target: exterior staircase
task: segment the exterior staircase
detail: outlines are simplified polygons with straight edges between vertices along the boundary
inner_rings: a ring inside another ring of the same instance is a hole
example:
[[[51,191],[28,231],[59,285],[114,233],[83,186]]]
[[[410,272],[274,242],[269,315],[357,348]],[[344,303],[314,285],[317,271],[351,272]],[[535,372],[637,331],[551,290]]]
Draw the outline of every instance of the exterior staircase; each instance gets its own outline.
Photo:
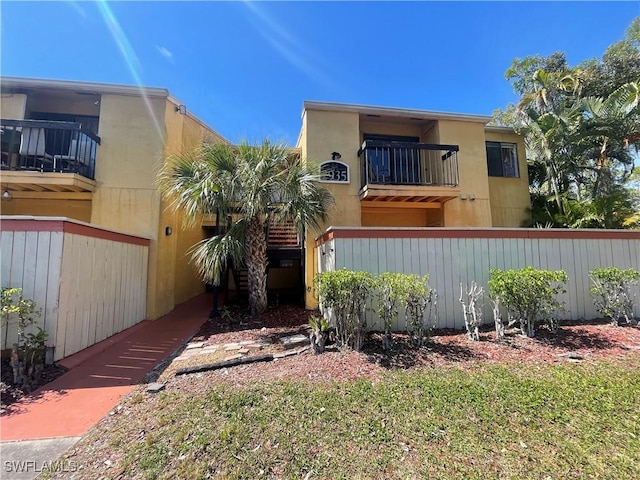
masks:
[[[269,249],[277,249],[284,248],[293,249],[300,248],[301,244],[299,236],[293,222],[288,222],[284,223],[271,220],[268,226],[267,239]]]
[[[273,262],[283,258],[301,258],[301,240],[295,227],[293,222],[276,222],[271,220],[268,226],[267,235],[268,248],[267,252],[269,260]],[[231,271],[236,289],[236,297],[242,299],[248,298],[248,273],[247,268],[243,265],[233,265]]]

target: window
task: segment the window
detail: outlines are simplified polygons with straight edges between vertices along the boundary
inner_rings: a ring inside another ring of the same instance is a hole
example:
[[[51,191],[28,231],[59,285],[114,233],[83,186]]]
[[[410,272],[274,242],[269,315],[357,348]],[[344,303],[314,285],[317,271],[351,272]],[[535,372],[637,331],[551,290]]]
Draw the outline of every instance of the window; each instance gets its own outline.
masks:
[[[486,142],[486,147],[488,167],[488,172],[489,176],[502,177],[519,177],[518,161],[517,154],[517,147],[515,143]]]

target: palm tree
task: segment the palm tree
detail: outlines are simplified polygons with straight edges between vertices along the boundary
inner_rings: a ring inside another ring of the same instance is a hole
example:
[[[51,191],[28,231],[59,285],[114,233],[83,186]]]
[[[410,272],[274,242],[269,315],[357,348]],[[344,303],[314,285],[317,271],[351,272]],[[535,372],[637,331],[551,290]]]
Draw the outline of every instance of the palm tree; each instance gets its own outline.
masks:
[[[202,241],[191,248],[192,261],[203,280],[214,285],[220,285],[221,272],[225,271],[230,259],[236,265],[244,263],[247,268],[249,300],[252,315],[260,314],[267,309],[267,227],[270,222],[292,222],[302,235],[307,227],[319,228],[319,221],[324,219],[333,200],[331,193],[317,182],[319,176],[316,167],[303,161],[282,144],[271,143],[267,140],[260,145],[251,145],[245,142],[237,146],[222,144],[205,144],[191,152],[171,157],[159,175],[160,188],[175,209],[184,213],[187,221],[192,224],[202,215],[213,215],[230,221],[230,227],[224,232]]]
[[[527,129],[526,146],[534,172],[540,174],[546,169],[545,175],[536,175],[531,194],[536,195],[536,200],[543,199],[555,202],[555,207],[547,203],[544,209],[548,215],[547,219],[564,226],[583,226],[585,221],[574,221],[576,213],[587,207],[592,208],[593,215],[587,223],[607,225],[610,219],[604,214],[607,206],[618,205],[624,190],[617,189],[618,184],[622,186],[632,171],[634,158],[632,150],[638,143],[640,88],[636,81],[623,85],[607,97],[580,97],[580,80],[569,75],[554,77],[537,71],[533,78],[536,90],[529,94],[524,95],[516,111],[519,121]],[[571,205],[576,202],[585,204],[579,208]],[[540,207],[541,203],[536,201],[536,207]]]

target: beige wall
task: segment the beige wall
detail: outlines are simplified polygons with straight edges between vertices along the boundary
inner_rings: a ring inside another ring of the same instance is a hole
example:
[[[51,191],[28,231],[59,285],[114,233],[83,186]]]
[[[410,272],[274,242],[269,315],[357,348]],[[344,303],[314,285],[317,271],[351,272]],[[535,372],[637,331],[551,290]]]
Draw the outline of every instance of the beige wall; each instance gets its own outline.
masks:
[[[163,154],[165,98],[148,98],[148,105],[142,97],[121,95],[102,95],[100,107],[100,122],[98,134],[101,138],[101,144],[98,148],[96,160],[96,180],[98,187],[94,193],[91,223],[143,236],[152,240],[149,252],[149,275],[147,303],[147,317],[153,319],[168,311],[161,304],[164,292],[158,288],[158,265],[166,260],[158,256],[160,194],[155,185],[155,179]]]
[[[186,226],[178,214],[172,212],[166,221],[167,225],[171,224],[176,234],[175,243],[173,272],[172,276],[174,283],[174,301],[176,305],[182,303],[196,295],[204,292],[205,286],[190,263],[189,249],[205,237],[205,233],[199,221],[194,225]],[[182,124],[180,128],[170,118],[172,109],[168,105],[167,112],[167,153],[192,151],[206,139],[213,141],[220,141],[220,137],[204,127],[191,117],[179,115]],[[163,216],[170,213],[163,201]],[[168,127],[173,124],[173,128]]]
[[[6,119],[24,119],[25,117],[27,97],[26,94],[2,94],[0,97],[0,117]]]
[[[430,208],[418,208],[414,209],[406,208],[400,209],[377,207],[371,208],[362,207],[362,226],[369,226],[373,227],[377,226],[402,227],[423,227],[442,226],[443,221],[441,208],[434,209]]]
[[[361,221],[360,210],[360,201],[358,195],[360,184],[359,160],[357,154],[360,144],[359,115],[355,113],[318,111],[308,110],[303,116],[302,134],[299,144],[301,148],[302,157],[307,160],[318,164],[331,158],[330,154],[334,151],[341,153],[341,161],[350,166],[351,184],[335,184],[327,183],[323,184],[331,191],[335,199],[335,206],[330,213],[328,224],[322,225],[322,230],[331,225],[346,225],[359,226]],[[315,237],[321,232],[307,232],[305,250],[305,284],[309,286],[313,285],[313,278],[317,269],[315,257]],[[315,306],[315,300],[311,291],[307,288],[305,295],[305,301],[308,306]]]
[[[530,198],[528,186],[528,175],[525,146],[522,137],[514,132],[501,132],[487,131],[485,135],[486,141],[517,143],[517,150],[520,178],[489,177],[492,221],[494,227],[513,227],[528,226],[531,220],[530,205]]]
[[[463,200],[459,198],[446,202],[444,206],[444,227],[471,226],[492,226],[484,134],[484,125],[480,122],[468,122],[448,120],[438,120],[438,143],[459,145],[458,160],[459,184],[461,194],[475,197],[475,200]]]
[[[82,221],[87,223],[91,221],[91,200],[53,199],[25,198],[14,198],[10,200],[2,200],[0,213],[3,215],[24,215],[41,216],[66,217]]]

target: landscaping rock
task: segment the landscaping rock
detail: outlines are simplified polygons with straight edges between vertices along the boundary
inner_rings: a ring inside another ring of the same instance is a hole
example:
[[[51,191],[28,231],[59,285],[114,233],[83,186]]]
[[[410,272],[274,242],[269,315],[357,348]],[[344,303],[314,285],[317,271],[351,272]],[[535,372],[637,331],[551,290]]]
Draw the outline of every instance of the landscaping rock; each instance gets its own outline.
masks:
[[[575,361],[580,361],[586,359],[583,355],[576,352],[566,352],[558,355],[558,356],[567,358],[567,359]]]
[[[186,350],[188,350],[202,348],[205,342],[193,342],[195,343],[191,343],[186,346]]]
[[[165,384],[163,383],[151,383],[147,385],[146,392],[151,393],[157,393],[165,389]]]
[[[282,352],[274,354],[273,357],[274,359],[278,359],[287,357],[297,355],[309,349],[309,345],[299,349]]]
[[[309,339],[306,335],[298,334],[281,338],[280,341],[286,349],[294,348],[303,345],[309,345]]]

